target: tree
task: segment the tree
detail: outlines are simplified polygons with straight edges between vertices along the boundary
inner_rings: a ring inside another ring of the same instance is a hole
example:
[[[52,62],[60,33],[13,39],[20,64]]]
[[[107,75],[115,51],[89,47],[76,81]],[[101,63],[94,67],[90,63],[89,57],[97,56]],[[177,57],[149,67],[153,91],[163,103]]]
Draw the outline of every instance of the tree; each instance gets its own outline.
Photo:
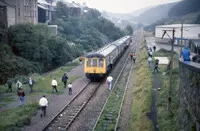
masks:
[[[132,35],[133,33],[133,29],[131,25],[127,25],[126,28],[127,35]]]

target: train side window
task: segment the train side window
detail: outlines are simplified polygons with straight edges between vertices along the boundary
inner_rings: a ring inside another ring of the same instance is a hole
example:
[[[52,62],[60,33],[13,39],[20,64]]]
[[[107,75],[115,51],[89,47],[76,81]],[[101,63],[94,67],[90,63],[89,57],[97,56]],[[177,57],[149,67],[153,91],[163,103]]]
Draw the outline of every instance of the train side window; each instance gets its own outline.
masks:
[[[103,67],[104,63],[104,60],[103,59],[99,59],[99,67]]]
[[[87,62],[87,67],[91,67],[91,59],[88,59]]]
[[[97,59],[93,59],[93,67],[97,67]]]

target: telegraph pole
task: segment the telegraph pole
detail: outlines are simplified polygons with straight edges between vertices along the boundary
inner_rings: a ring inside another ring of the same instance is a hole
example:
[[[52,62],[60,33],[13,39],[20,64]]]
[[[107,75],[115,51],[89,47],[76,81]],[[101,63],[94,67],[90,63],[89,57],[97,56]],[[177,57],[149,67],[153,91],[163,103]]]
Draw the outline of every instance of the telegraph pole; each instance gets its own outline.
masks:
[[[171,93],[172,86],[172,76],[173,62],[174,47],[174,37],[175,31],[173,27],[172,33],[171,46],[172,47],[171,50],[171,63],[170,74],[169,89],[168,96],[169,94],[168,99],[168,112],[170,113],[170,117],[172,115],[171,106],[172,97],[171,99],[172,95],[171,96],[172,92]]]
[[[171,89],[172,91],[172,76],[173,62],[173,56],[174,52],[173,54],[174,50],[174,40],[175,30],[173,27],[173,30],[163,30],[164,32],[162,36],[162,39],[166,33],[167,35],[170,39],[171,49],[171,58],[170,63],[171,61],[170,65],[171,63],[170,68],[170,79],[169,83],[168,98],[168,105],[167,103],[168,110],[170,117],[172,115],[171,106],[172,97],[171,99],[172,95],[171,96],[172,92]],[[172,31],[172,38],[170,38],[170,37],[167,33],[167,31]]]
[[[183,37],[183,22],[182,20],[181,27],[181,48],[180,53],[180,57],[181,59],[182,47],[182,43],[183,39],[182,41]]]

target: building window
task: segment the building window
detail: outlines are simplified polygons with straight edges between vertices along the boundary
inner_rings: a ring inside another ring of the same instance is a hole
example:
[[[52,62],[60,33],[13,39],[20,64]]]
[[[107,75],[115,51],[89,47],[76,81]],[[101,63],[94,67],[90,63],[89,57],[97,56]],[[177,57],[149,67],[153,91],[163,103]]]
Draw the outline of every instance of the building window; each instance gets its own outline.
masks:
[[[20,8],[18,8],[18,16],[20,16]]]

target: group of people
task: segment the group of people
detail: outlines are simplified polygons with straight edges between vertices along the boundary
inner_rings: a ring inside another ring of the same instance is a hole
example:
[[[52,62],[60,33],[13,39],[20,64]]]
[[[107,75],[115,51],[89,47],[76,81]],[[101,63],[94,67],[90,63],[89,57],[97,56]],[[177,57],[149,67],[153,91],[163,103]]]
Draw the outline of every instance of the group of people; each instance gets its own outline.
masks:
[[[52,93],[56,92],[54,91],[58,92],[57,88],[58,84],[56,78],[54,78],[51,83],[52,87]],[[64,75],[62,77],[62,81],[64,85],[64,88],[66,88],[68,77],[65,72]],[[68,87],[69,91],[69,95],[72,95],[72,83],[69,83],[67,87]]]
[[[152,59],[153,52],[151,47],[150,46],[147,50],[148,54],[148,67],[151,68],[152,67],[152,63],[153,57]],[[154,68],[153,73],[158,72],[159,72],[158,69],[159,61],[160,60],[156,59],[154,64]],[[156,47],[154,44],[153,48],[154,52],[156,51]]]
[[[20,107],[22,107],[24,105],[25,93],[22,87],[23,85],[21,81],[19,80],[18,79],[16,84],[17,92],[17,93],[19,97],[20,103]],[[46,108],[48,105],[48,101],[45,96],[44,94],[43,96],[39,101],[39,105],[41,108],[42,112],[40,116],[41,116],[41,117],[46,115]],[[57,88],[58,84],[56,79],[55,78],[51,81],[52,89],[52,93],[54,93],[54,91],[58,92]],[[31,77],[30,77],[28,81],[28,82],[30,89],[30,93],[34,92],[33,91],[33,86],[35,82]],[[64,85],[64,88],[66,88],[68,77],[65,72],[64,75],[62,77],[62,81]],[[9,78],[7,82],[8,88],[6,91],[7,92],[12,92],[12,82]],[[69,83],[67,87],[68,87],[69,93],[69,95],[72,95],[72,83]]]
[[[31,76],[28,81],[28,82],[30,89],[30,93],[34,92],[33,91],[33,86],[35,82],[36,81],[32,80]],[[6,92],[12,92],[12,82],[9,78],[7,82],[8,88]],[[16,85],[17,91],[21,89],[22,89],[22,84],[23,86],[22,81],[21,83],[18,79]]]
[[[24,105],[24,101],[25,93],[22,87],[23,86],[22,81],[21,83],[18,79],[16,84],[17,92],[17,93],[20,99],[20,107]],[[30,93],[34,92],[33,91],[33,84],[35,83],[34,80],[32,80],[31,76],[28,81],[28,82],[30,89]],[[12,92],[12,82],[9,78],[7,82],[8,88],[6,91],[7,92]]]
[[[131,62],[132,60],[135,64],[136,58],[136,57],[132,51],[130,54]]]

